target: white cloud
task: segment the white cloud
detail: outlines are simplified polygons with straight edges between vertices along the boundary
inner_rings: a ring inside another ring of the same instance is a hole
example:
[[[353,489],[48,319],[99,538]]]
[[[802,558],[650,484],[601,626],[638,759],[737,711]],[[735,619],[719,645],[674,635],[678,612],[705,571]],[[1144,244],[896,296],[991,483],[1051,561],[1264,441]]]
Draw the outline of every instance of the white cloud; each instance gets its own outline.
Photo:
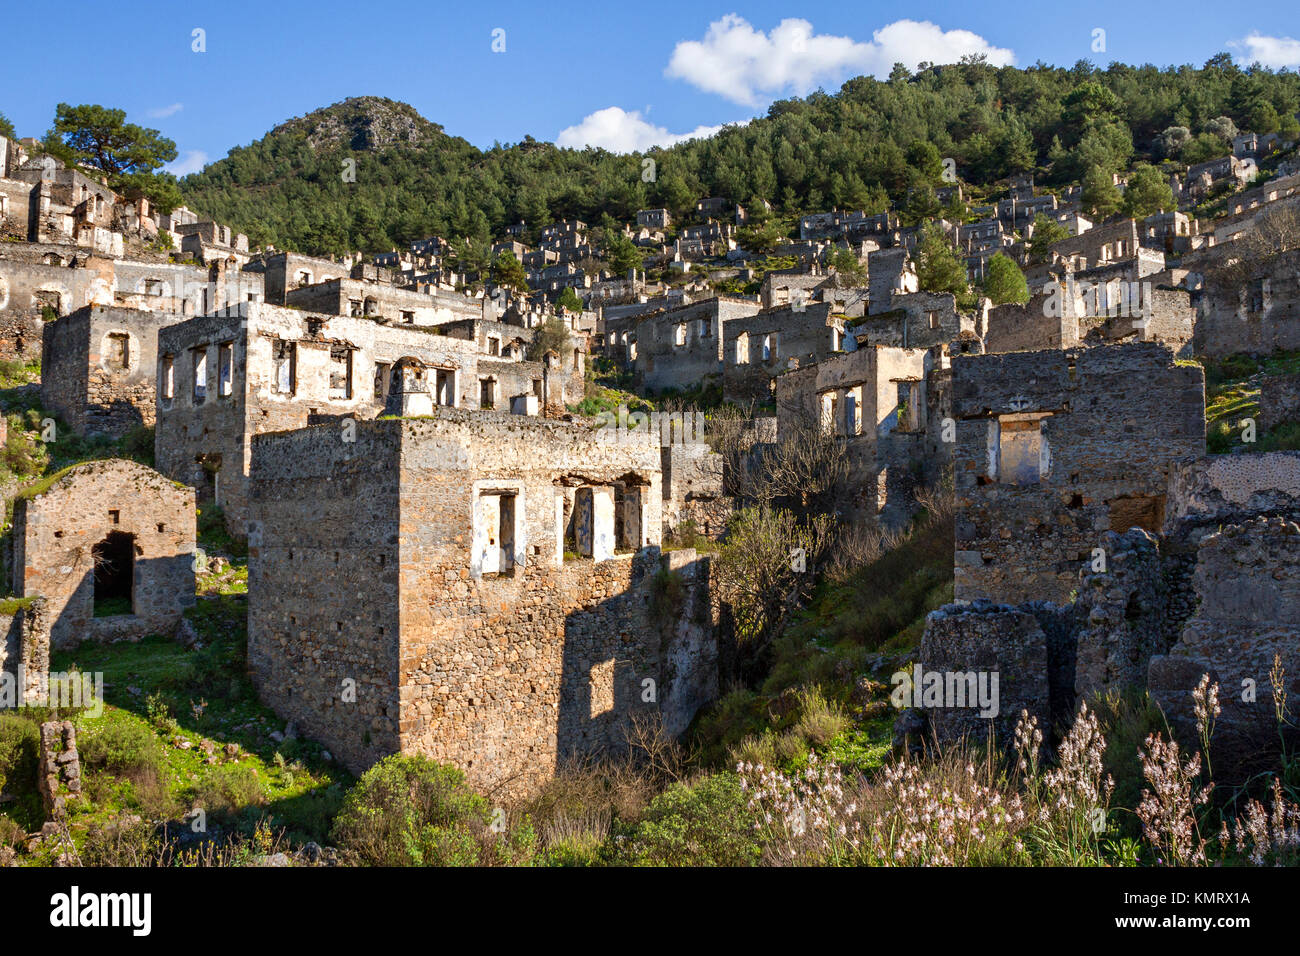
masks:
[[[179,159],[165,166],[165,171],[180,177],[202,170],[209,160],[208,154],[200,150],[188,150]]]
[[[618,153],[626,153],[643,151],[653,146],[666,147],[685,140],[710,137],[721,130],[723,126],[700,126],[688,133],[675,134],[644,119],[640,111],[626,111],[618,107],[609,107],[589,114],[580,123],[563,129],[556,137],[556,145],[568,148],[599,147]]]
[[[814,34],[812,24],[805,19],[787,18],[767,34],[755,28],[734,12],[711,24],[703,40],[678,42],[664,74],[754,108],[780,95],[805,95],[823,84],[837,85],[850,75],[869,74],[884,78],[898,61],[913,69],[921,62],[951,63],[968,54],[984,54],[993,66],[1014,65],[1016,55],[1009,49],[994,47],[976,33],[964,30],[945,30],[928,21],[898,20],[874,32],[871,42],[858,42],[849,37]]]
[[[1276,37],[1263,35],[1256,31],[1239,41],[1230,41],[1228,46],[1245,51],[1237,59],[1247,64],[1258,63],[1266,68],[1277,69],[1292,67],[1300,67],[1300,41],[1290,37]]]
[[[165,107],[150,110],[145,114],[152,119],[157,119],[166,118],[176,114],[183,109],[183,104],[178,102]]]

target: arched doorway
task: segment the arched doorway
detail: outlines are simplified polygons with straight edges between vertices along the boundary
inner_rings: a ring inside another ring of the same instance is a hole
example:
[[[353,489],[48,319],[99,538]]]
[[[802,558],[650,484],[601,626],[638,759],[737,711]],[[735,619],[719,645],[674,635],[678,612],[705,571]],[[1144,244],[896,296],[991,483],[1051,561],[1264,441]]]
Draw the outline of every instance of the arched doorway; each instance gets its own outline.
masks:
[[[94,617],[101,617],[130,614],[134,613],[133,600],[134,568],[134,535],[122,532],[112,532],[92,548],[94,567]]]

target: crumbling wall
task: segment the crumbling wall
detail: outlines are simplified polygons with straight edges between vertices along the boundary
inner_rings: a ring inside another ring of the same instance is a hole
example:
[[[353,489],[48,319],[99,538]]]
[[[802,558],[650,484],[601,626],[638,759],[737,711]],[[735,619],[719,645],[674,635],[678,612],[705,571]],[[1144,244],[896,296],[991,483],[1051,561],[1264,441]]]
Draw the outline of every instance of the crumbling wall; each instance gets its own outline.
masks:
[[[706,442],[668,443],[662,447],[663,522],[666,534],[692,521],[697,533],[716,539],[721,535],[734,509],[734,500],[724,493],[723,456],[713,451]]]
[[[1079,323],[1064,297],[1039,292],[1023,305],[1011,303],[996,306],[989,311],[984,344],[985,351],[990,353],[1071,348],[1079,343]]]
[[[843,320],[832,315],[831,306],[825,303],[808,303],[800,307],[793,306],[762,311],[751,316],[735,317],[726,323],[724,330],[723,386],[725,400],[741,404],[768,402],[772,398],[772,379],[784,371],[819,362],[833,355],[843,334]]]
[[[911,700],[902,701],[903,705],[919,706],[925,711],[931,731],[940,742],[952,742],[968,734],[977,742],[985,741],[991,722],[998,739],[1009,742],[1022,709],[1039,719],[1039,727],[1050,727],[1052,712],[1048,640],[1037,618],[1025,609],[979,601],[969,605],[948,605],[928,614],[919,652],[920,692],[924,696],[926,682],[935,680],[946,689],[942,698],[916,698],[918,684],[914,670],[907,686],[914,688]],[[990,693],[996,679],[995,709],[969,705],[971,687],[982,681]],[[952,696],[951,689],[959,690],[965,697]]]
[[[1222,358],[1234,353],[1267,354],[1277,349],[1300,350],[1300,250],[1291,250],[1261,261],[1249,270],[1244,281],[1238,269],[1226,274],[1214,269],[1207,271],[1205,288],[1199,302],[1194,341],[1196,355],[1212,358]],[[1230,246],[1224,256],[1232,253]]]
[[[25,599],[8,599],[13,608],[0,613],[0,674],[0,702],[0,708],[43,703],[47,686],[51,645],[46,601],[38,595]]]
[[[1166,527],[1172,528],[1181,523],[1203,523],[1247,513],[1269,514],[1300,510],[1300,452],[1271,452],[1188,458],[1173,462],[1170,467],[1168,489]]]
[[[1150,693],[1174,725],[1187,732],[1191,731],[1193,711],[1191,692],[1205,673],[1220,686],[1219,700],[1223,710],[1215,735],[1222,743],[1268,740],[1276,736],[1273,687],[1269,678],[1276,654],[1286,674],[1284,689],[1293,700],[1300,687],[1300,529],[1293,519],[1260,516],[1229,524],[1203,538],[1199,543],[1194,583],[1198,606],[1172,650],[1151,659],[1147,678]]]
[[[640,375],[645,388],[652,391],[693,388],[722,373],[723,353],[726,331],[732,320],[753,316],[758,312],[758,304],[751,302],[717,297],[644,316],[634,325],[637,350],[635,369]]]
[[[1107,532],[1100,537],[1097,570],[1090,570],[1079,586],[1078,608],[1080,625],[1076,633],[1077,657],[1075,690],[1081,700],[1112,691],[1139,689],[1145,684],[1148,663],[1153,656],[1167,651],[1165,621],[1167,594],[1158,538],[1137,527],[1123,533]]]
[[[1068,601],[1105,530],[1123,531],[1135,525],[1157,532],[1164,524],[1169,467],[1176,458],[1204,454],[1204,374],[1196,367],[1174,365],[1170,348],[1149,342],[1094,348],[954,357],[953,362],[954,416],[957,422],[954,473],[956,513],[955,595],[960,601],[981,598],[1010,602],[1035,600]],[[1027,433],[1030,438],[1018,461],[1016,439]]]

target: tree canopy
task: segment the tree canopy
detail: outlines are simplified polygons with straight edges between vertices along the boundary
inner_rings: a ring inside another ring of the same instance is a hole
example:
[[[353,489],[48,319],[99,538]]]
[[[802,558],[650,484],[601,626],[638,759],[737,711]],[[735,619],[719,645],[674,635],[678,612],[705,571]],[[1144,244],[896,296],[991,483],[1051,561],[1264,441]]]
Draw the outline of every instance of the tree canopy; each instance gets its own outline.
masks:
[[[159,170],[178,156],[175,143],[156,130],[126,123],[126,111],[95,105],[72,105],[59,103],[53,126],[47,133],[42,145],[47,152],[71,165],[87,166],[101,171],[108,185],[125,195],[146,196],[163,211],[169,211],[183,201],[176,178]]]
[[[753,122],[668,148],[622,155],[595,148],[563,149],[534,140],[480,150],[432,125],[415,140],[356,150],[350,133],[331,146],[314,145],[310,130],[289,123],[183,181],[183,192],[190,207],[282,248],[336,252],[385,250],[433,235],[491,237],[523,219],[533,231],[551,221],[575,217],[597,223],[603,213],[628,222],[639,208],[666,207],[680,220],[701,196],[722,196],[755,207],[754,198],[767,198],[783,220],[834,206],[880,212],[891,201],[903,204],[911,187],[936,184],[934,158],[951,159],[962,182],[989,189],[1009,174],[1031,170],[1046,185],[1078,182],[1095,167],[1112,174],[1126,171],[1134,158],[1158,161],[1156,139],[1172,126],[1219,137],[1221,116],[1246,129],[1256,120],[1283,125],[1300,107],[1300,75],[1290,71],[1241,70],[1225,55],[1200,68],[1077,64],[1068,70],[1039,64],[1024,69],[971,62],[910,71],[897,67],[886,82],[858,76],[837,91],[778,101]],[[356,182],[342,182],[339,164],[347,157],[356,160]],[[655,160],[654,182],[642,181],[642,160]],[[362,123],[350,114],[338,116],[340,123]]]
[[[995,305],[1008,303],[1023,304],[1029,300],[1030,294],[1025,276],[1017,264],[1003,253],[997,252],[990,260],[987,266],[983,284],[984,293]]]

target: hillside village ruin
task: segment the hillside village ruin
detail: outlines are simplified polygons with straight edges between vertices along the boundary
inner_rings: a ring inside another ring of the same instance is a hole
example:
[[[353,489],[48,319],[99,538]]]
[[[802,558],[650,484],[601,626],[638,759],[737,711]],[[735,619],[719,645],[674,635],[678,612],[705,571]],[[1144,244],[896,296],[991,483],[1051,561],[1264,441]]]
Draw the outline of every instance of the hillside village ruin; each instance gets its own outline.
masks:
[[[151,426],[156,470],[122,459],[86,462],[17,493],[5,550],[6,581],[17,606],[5,616],[0,661],[24,701],[38,699],[51,650],[173,632],[196,599],[195,507],[220,506],[229,533],[248,541],[248,662],[263,701],[358,774],[388,753],[421,753],[458,765],[477,786],[528,789],[567,759],[623,746],[630,722],[649,715],[678,735],[719,692],[719,636],[726,626],[705,554],[666,545],[684,526],[717,540],[736,502],[724,458],[691,426],[597,421],[577,413],[593,362],[609,362],[647,396],[706,388],[755,413],[751,428],[758,449],[812,424],[844,445],[850,477],[833,507],[844,522],[898,529],[918,512],[917,491],[949,484],[954,510],[953,603],[931,614],[918,658],[925,670],[1001,673],[1001,727],[1026,709],[1048,724],[1093,692],[1144,687],[1174,713],[1204,672],[1226,685],[1265,679],[1274,654],[1300,674],[1300,452],[1207,455],[1204,370],[1189,359],[1300,348],[1300,252],[1241,260],[1239,253],[1271,218],[1300,210],[1300,170],[1254,185],[1263,146],[1242,136],[1235,155],[1194,167],[1175,186],[1180,209],[1138,221],[1088,222],[1076,189],[1046,194],[1023,176],[974,223],[940,223],[974,279],[999,252],[1022,265],[1034,296],[1024,305],[961,307],[953,295],[920,291],[913,258],[919,235],[893,215],[837,210],[802,217],[791,270],[767,271],[756,296],[713,290],[717,278],[759,280],[736,236],[748,213],[729,198],[702,198],[688,224],[657,208],[639,211],[624,233],[650,256],[687,276],[680,285],[590,271],[589,227],[576,219],[545,226],[535,249],[522,242],[523,224],[492,249],[520,260],[531,291],[470,290],[437,237],[373,257],[326,258],[267,248],[182,208],[163,214],[20,142],[0,138],[0,358],[41,363],[40,404],[76,434],[118,437]],[[1260,429],[1300,418],[1300,384],[1293,374],[1263,381]],[[975,707],[945,707],[907,716],[942,739],[982,726]],[[1067,228],[1044,262],[1031,262],[1027,243],[1039,214]],[[1236,190],[1222,220],[1198,221],[1185,211],[1225,182]],[[665,573],[683,581],[683,597],[665,619],[654,592]],[[851,283],[826,264],[841,249],[856,257],[863,275]],[[533,342],[558,323],[569,345],[537,352]],[[1224,723],[1245,727],[1252,715],[1229,706]],[[580,312],[555,304],[566,289],[583,302]]]

